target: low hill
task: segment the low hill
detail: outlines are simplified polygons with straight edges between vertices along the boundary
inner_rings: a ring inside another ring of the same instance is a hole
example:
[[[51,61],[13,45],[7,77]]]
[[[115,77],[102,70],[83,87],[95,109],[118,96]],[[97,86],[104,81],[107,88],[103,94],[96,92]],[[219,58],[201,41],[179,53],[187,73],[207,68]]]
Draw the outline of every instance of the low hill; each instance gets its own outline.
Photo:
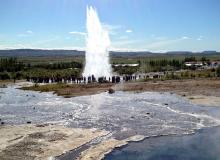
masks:
[[[15,49],[13,50],[0,50],[0,57],[56,57],[75,56],[84,57],[85,55],[85,51],[71,50],[52,50],[32,49]],[[197,52],[181,51],[175,51],[163,53],[158,53],[145,51],[131,52],[127,51],[129,52],[122,51],[124,52],[118,51],[111,51],[110,54],[110,56],[115,57],[143,57],[158,56],[171,55],[169,56],[176,55],[185,55],[183,56],[198,55],[220,55],[220,52],[212,51]]]

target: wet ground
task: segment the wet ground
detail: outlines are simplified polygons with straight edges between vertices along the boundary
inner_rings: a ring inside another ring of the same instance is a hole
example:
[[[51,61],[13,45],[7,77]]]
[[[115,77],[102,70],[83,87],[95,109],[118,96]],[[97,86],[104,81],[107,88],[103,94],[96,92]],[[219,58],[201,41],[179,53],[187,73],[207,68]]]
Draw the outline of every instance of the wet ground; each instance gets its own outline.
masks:
[[[72,98],[65,98],[48,93],[41,93],[33,91],[24,91],[16,88],[20,86],[13,86],[13,85],[6,88],[0,88],[0,117],[2,121],[7,124],[25,124],[28,122],[35,123],[56,122],[69,127],[90,128],[97,128],[106,130],[111,132],[110,136],[120,140],[135,135],[143,135],[147,137],[166,135],[179,135],[192,133],[196,130],[206,127],[211,127],[220,125],[220,107],[205,107],[191,104],[184,98],[170,93],[148,92],[141,93],[125,92],[117,92],[113,94],[109,94],[106,92],[99,94],[88,96],[84,96]]]

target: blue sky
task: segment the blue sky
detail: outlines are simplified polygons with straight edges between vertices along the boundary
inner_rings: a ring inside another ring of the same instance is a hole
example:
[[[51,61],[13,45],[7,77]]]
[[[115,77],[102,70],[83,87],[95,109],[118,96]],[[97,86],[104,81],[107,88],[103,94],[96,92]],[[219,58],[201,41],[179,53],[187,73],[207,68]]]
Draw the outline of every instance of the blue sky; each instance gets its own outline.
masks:
[[[96,8],[103,26],[109,31],[112,44],[110,50],[136,50],[159,51],[174,51],[178,50],[187,51],[192,51],[215,50],[220,51],[220,0],[0,0],[0,49],[17,48],[71,49],[85,49],[86,15],[86,6],[91,5]]]

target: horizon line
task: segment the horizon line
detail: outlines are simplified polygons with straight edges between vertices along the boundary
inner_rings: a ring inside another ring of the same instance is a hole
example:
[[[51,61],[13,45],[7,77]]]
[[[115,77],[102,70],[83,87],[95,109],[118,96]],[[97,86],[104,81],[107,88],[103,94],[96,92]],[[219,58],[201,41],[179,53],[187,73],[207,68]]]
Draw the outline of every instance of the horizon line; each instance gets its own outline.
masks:
[[[209,52],[213,52],[220,53],[220,51],[214,50],[206,50],[198,51],[182,50],[167,50],[169,51],[163,50],[153,51],[147,50],[131,49],[117,49],[113,50],[109,50],[109,52],[143,52],[160,53],[177,52],[187,52],[196,53]],[[75,48],[1,48],[0,51],[5,50],[71,50],[87,52],[86,51],[85,49]]]

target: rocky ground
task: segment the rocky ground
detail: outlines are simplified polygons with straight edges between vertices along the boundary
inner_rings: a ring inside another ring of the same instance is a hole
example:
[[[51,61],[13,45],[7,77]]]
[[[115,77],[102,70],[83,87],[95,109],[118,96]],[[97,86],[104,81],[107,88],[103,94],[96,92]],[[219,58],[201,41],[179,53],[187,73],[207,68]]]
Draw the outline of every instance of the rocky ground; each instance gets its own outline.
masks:
[[[98,138],[105,137],[109,133],[106,131],[102,131],[94,129],[69,128],[57,125],[50,124],[46,124],[36,125],[28,124],[30,125],[22,125],[12,126],[10,125],[0,126],[0,159],[3,160],[36,160],[50,160],[55,159],[56,156],[59,156],[69,151],[77,148]],[[121,146],[126,144],[130,141],[137,141],[142,139],[145,137],[137,135],[125,140],[117,140],[113,138],[103,140],[99,143],[82,152],[78,158],[78,159],[83,160],[94,160],[103,159],[104,155],[111,151],[113,148]]]
[[[68,151],[78,147],[98,137],[104,136],[109,133],[105,131],[86,129],[69,128],[61,126],[49,124],[37,125],[28,124],[30,125],[22,125],[14,126],[8,125],[0,126],[0,160],[27,160],[40,159],[42,160],[51,159],[56,156],[60,155]]]

